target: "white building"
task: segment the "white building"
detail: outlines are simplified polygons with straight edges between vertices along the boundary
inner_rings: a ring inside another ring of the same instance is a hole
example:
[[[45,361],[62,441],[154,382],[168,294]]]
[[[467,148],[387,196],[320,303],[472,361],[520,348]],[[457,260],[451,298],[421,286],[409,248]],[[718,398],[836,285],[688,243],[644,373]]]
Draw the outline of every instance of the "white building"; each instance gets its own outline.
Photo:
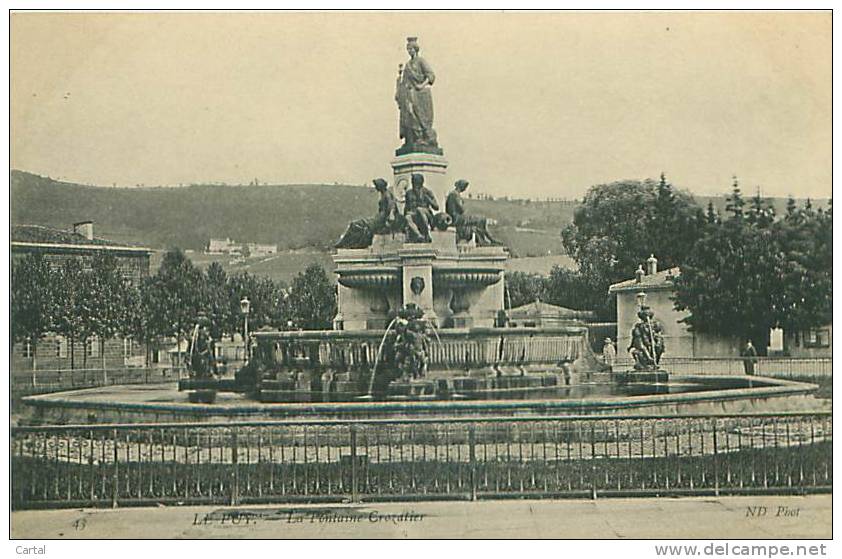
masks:
[[[229,238],[221,239],[216,239],[210,238],[208,245],[207,252],[211,254],[224,254],[229,253],[235,250],[239,250],[240,246],[230,239]]]
[[[673,279],[680,275],[680,269],[676,267],[661,271],[657,270],[657,259],[652,256],[647,261],[646,270],[639,268],[634,278],[609,286],[609,292],[617,296],[617,353],[619,358],[628,358],[627,348],[630,342],[630,335],[632,328],[638,319],[637,315],[641,302],[652,309],[656,319],[662,323],[666,350],[664,356],[669,358],[684,357],[732,357],[740,355],[740,339],[705,333],[693,332],[682,320],[690,315],[689,311],[677,311],[673,305],[674,289]]]

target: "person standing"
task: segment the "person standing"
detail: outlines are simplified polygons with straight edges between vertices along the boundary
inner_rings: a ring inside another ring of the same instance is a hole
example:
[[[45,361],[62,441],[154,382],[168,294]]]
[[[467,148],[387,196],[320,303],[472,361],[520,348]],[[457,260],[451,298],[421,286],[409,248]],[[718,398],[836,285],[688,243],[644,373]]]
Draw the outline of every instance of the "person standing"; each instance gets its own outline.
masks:
[[[748,340],[742,353],[743,357],[745,375],[754,375],[755,371],[755,364],[757,361],[757,352],[750,339]]]
[[[610,337],[605,339],[605,340],[602,352],[604,363],[612,369],[616,359],[616,348],[613,343]]]

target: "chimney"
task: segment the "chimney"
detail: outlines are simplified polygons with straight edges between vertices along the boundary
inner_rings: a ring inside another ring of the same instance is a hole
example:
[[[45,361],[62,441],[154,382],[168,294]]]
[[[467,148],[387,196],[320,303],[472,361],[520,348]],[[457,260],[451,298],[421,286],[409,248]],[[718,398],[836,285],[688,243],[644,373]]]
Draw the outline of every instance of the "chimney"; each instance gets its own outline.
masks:
[[[642,265],[639,265],[637,270],[635,272],[635,277],[636,283],[641,283],[645,273],[642,267]]]
[[[74,233],[84,236],[87,240],[93,240],[93,221],[81,221],[83,222],[73,223],[73,229]]]
[[[657,273],[657,266],[658,260],[653,256],[655,255],[650,255],[649,259],[647,259],[646,264],[646,275],[653,275]]]

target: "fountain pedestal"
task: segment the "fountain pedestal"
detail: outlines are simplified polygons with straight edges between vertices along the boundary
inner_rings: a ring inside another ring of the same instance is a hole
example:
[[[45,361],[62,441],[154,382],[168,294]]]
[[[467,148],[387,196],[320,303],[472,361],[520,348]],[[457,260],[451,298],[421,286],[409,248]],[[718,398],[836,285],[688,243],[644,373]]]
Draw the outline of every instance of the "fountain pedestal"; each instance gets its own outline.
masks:
[[[443,155],[427,153],[407,153],[396,157],[390,162],[393,169],[395,194],[399,199],[403,199],[403,195],[411,186],[411,174],[416,173],[423,175],[425,179],[425,186],[433,191],[439,201],[443,202],[451,186],[447,184],[446,172],[448,165],[448,161]]]
[[[432,231],[432,243],[406,243],[403,233],[375,235],[371,246],[363,249],[339,249],[334,256],[339,285],[337,329],[350,330],[383,330],[400,306],[413,303],[423,310],[425,317],[438,327],[493,327],[498,312],[504,308],[504,264],[508,257],[508,251],[502,246],[478,247],[471,243],[456,243],[456,232],[452,228],[445,231]]]

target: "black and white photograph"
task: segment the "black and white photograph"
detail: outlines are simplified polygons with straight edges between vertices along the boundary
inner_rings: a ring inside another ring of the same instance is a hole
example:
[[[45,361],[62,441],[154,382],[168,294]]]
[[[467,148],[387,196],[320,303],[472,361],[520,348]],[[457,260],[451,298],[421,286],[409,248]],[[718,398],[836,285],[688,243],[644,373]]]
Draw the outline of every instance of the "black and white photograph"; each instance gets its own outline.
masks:
[[[827,556],[832,534],[832,279],[833,63],[832,10],[670,11],[138,11],[9,11],[9,531],[14,556],[67,557],[63,540],[538,540],[637,540],[638,556]],[[86,558],[108,542],[90,542]]]

